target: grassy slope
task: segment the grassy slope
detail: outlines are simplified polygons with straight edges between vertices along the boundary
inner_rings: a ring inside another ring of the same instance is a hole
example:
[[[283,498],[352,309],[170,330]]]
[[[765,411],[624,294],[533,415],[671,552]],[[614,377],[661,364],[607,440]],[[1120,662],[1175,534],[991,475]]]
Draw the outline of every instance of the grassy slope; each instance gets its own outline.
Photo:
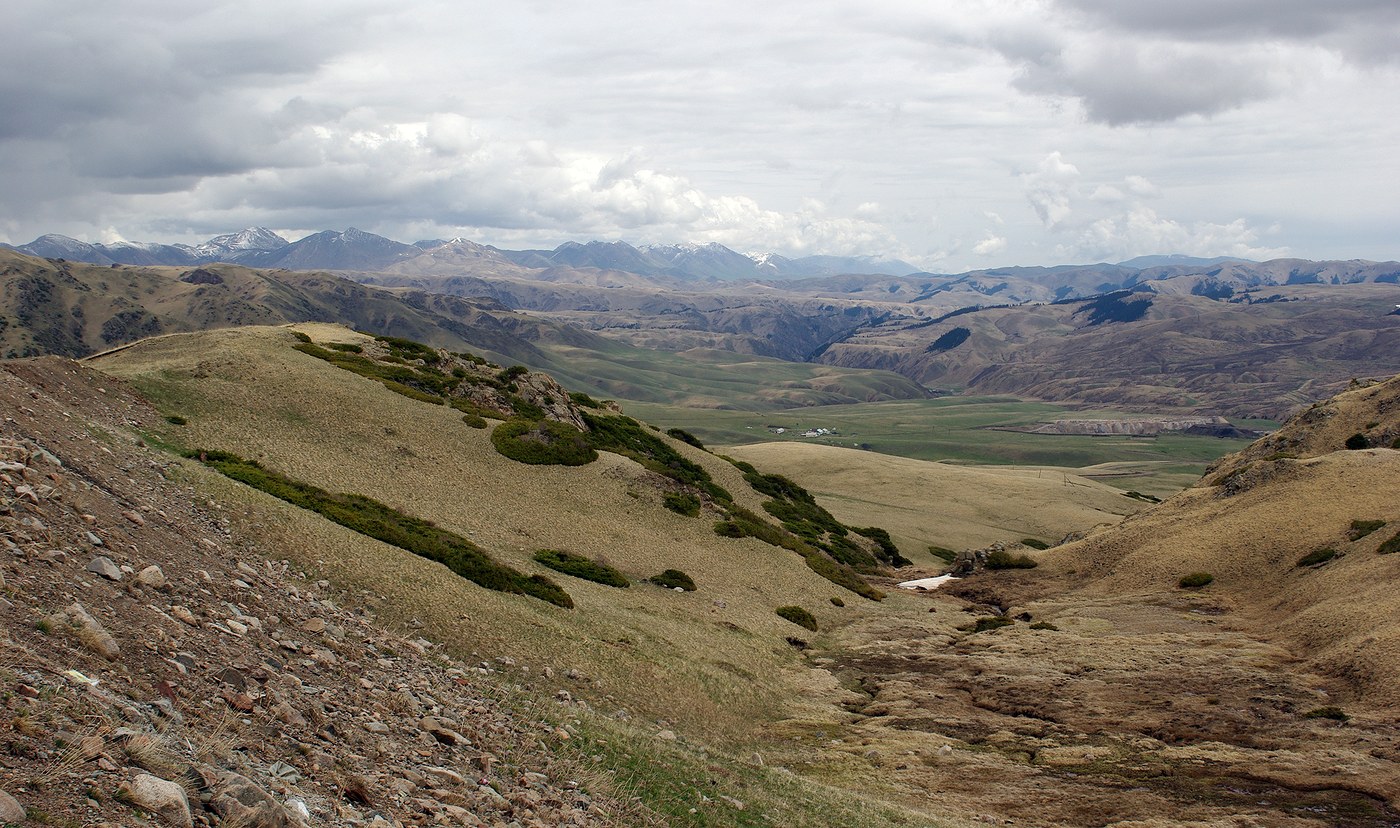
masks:
[[[701,585],[698,593],[675,593],[641,584],[625,592],[573,579],[566,586],[579,607],[572,613],[440,577],[438,569],[369,540],[346,541],[344,531],[297,513],[286,519],[300,528],[283,536],[306,556],[380,594],[462,649],[488,651],[561,666],[584,663],[621,705],[682,723],[714,725],[721,736],[747,719],[776,717],[789,690],[785,675],[801,662],[783,639],[792,631],[772,610],[790,602],[812,607],[826,623],[839,611],[826,600],[839,590],[808,571],[796,555],[753,540],[719,539],[711,529],[715,515],[687,519],[664,509],[647,473],[632,462],[610,454],[583,468],[529,467],[504,459],[491,448],[487,432],[468,428],[455,411],[408,400],[364,379],[292,350],[293,339],[286,329],[246,329],[158,339],[95,361],[95,367],[130,379],[189,426],[170,426],[168,439],[231,451],[330,490],[363,493],[467,536],[501,560],[527,572],[548,572],[530,558],[538,548],[564,549],[606,560],[637,581],[671,567],[685,570]],[[746,507],[759,512],[761,502],[729,464],[679,443],[678,449],[702,463]],[[347,335],[343,330],[314,325],[301,327],[318,337]],[[295,541],[302,536],[339,539],[335,543]],[[675,694],[657,694],[658,685],[674,689]]]
[[[791,478],[814,493],[839,520],[856,525],[876,525],[886,528],[913,562],[927,567],[941,563],[923,552],[931,544],[957,549],[980,546],[996,541],[1014,542],[1027,537],[1056,541],[1071,532],[1084,530],[1138,511],[1143,504],[1102,484],[1052,471],[1009,468],[968,468],[820,445],[788,443],[767,443],[729,448],[725,453]]]

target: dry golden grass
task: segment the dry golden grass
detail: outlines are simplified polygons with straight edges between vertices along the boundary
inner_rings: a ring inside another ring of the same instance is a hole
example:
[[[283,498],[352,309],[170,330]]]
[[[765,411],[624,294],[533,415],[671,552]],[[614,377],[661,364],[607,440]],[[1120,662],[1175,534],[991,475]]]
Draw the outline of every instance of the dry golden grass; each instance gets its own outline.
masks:
[[[762,470],[786,475],[813,492],[840,521],[859,526],[875,525],[888,529],[906,556],[919,565],[936,566],[940,564],[925,552],[930,544],[956,549],[983,546],[994,541],[1017,541],[1028,536],[1056,542],[1067,534],[1118,521],[1122,516],[1139,511],[1143,505],[1110,487],[1074,475],[1064,470],[955,466],[829,446],[785,442],[723,448],[716,451],[753,463]]]

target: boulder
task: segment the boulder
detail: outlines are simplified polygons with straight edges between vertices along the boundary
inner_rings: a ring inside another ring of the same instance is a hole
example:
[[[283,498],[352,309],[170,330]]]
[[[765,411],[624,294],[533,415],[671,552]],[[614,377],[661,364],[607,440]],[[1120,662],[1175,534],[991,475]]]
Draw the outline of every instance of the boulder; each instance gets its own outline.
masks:
[[[133,804],[145,810],[158,814],[168,823],[185,828],[192,828],[192,817],[188,800],[183,787],[178,783],[143,773],[123,785],[122,789]]]

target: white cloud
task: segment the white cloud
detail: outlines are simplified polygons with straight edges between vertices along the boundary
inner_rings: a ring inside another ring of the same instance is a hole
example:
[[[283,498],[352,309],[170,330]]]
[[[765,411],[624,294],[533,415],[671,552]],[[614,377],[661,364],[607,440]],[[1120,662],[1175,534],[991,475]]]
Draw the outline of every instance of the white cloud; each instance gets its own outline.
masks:
[[[1070,196],[1080,173],[1074,165],[1064,161],[1059,151],[1054,151],[1041,160],[1036,172],[1021,175],[1026,198],[1045,227],[1052,230],[1069,218],[1072,212]]]
[[[980,256],[988,256],[1003,252],[1007,247],[1007,240],[992,233],[989,231],[983,239],[974,245],[973,249],[976,254]]]
[[[1185,223],[1162,217],[1147,206],[1139,204],[1122,214],[1102,218],[1089,225],[1072,244],[1061,248],[1063,253],[1076,260],[1122,260],[1137,256],[1171,252],[1203,257],[1232,256],[1254,259],[1276,258],[1287,254],[1287,248],[1260,244],[1261,231],[1240,218],[1227,223],[1200,222]]]

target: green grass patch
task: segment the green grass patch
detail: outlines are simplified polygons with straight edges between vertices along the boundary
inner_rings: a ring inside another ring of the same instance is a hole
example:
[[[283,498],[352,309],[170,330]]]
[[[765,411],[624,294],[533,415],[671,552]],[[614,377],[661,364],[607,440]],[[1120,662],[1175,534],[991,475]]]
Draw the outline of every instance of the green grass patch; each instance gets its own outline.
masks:
[[[631,582],[620,572],[609,565],[578,554],[560,550],[544,549],[539,551],[533,556],[534,560],[553,570],[578,578],[618,588],[628,588]]]
[[[569,424],[546,420],[511,419],[499,425],[492,431],[491,438],[493,445],[500,454],[518,462],[536,465],[554,465],[575,466],[584,465],[597,459],[597,454],[584,434]]]
[[[928,545],[928,552],[935,557],[948,563],[954,563],[957,557],[957,553],[953,550],[945,547],[934,545]]]
[[[526,576],[510,567],[495,561],[482,549],[466,539],[424,520],[407,515],[380,502],[358,494],[332,493],[269,470],[231,453],[213,450],[196,450],[187,454],[229,477],[296,506],[312,511],[346,528],[444,565],[457,574],[483,587],[502,592],[528,595],[570,609],[574,602],[556,583],[541,575]]]
[[[1298,560],[1295,565],[1297,567],[1303,567],[1316,566],[1327,562],[1336,557],[1337,553],[1335,549],[1330,547],[1324,547],[1313,551],[1307,554]]]
[[[816,620],[809,611],[799,606],[792,605],[778,607],[774,612],[779,616],[792,623],[814,632],[818,630],[818,626]]]
[[[701,509],[701,500],[691,493],[668,492],[663,495],[663,505],[668,509],[678,514],[689,517],[698,517]]]
[[[1019,569],[1031,569],[1038,566],[1038,562],[1025,554],[1014,554],[1006,550],[998,549],[988,555],[986,561],[986,568],[992,570]]]
[[[676,569],[668,569],[648,580],[655,584],[670,589],[678,588],[688,592],[696,591],[697,587],[692,578],[684,572]]]
[[[1357,541],[1377,531],[1386,525],[1386,521],[1382,520],[1362,520],[1358,519],[1351,522],[1348,532],[1348,538],[1352,541]]]
[[[1014,622],[1010,619],[1003,616],[984,616],[976,619],[973,623],[960,626],[957,629],[973,634],[999,629],[1004,627],[1011,626]]]
[[[1204,587],[1213,582],[1214,578],[1212,574],[1204,572],[1193,572],[1181,577],[1178,582],[1178,586],[1183,589],[1196,589]]]

